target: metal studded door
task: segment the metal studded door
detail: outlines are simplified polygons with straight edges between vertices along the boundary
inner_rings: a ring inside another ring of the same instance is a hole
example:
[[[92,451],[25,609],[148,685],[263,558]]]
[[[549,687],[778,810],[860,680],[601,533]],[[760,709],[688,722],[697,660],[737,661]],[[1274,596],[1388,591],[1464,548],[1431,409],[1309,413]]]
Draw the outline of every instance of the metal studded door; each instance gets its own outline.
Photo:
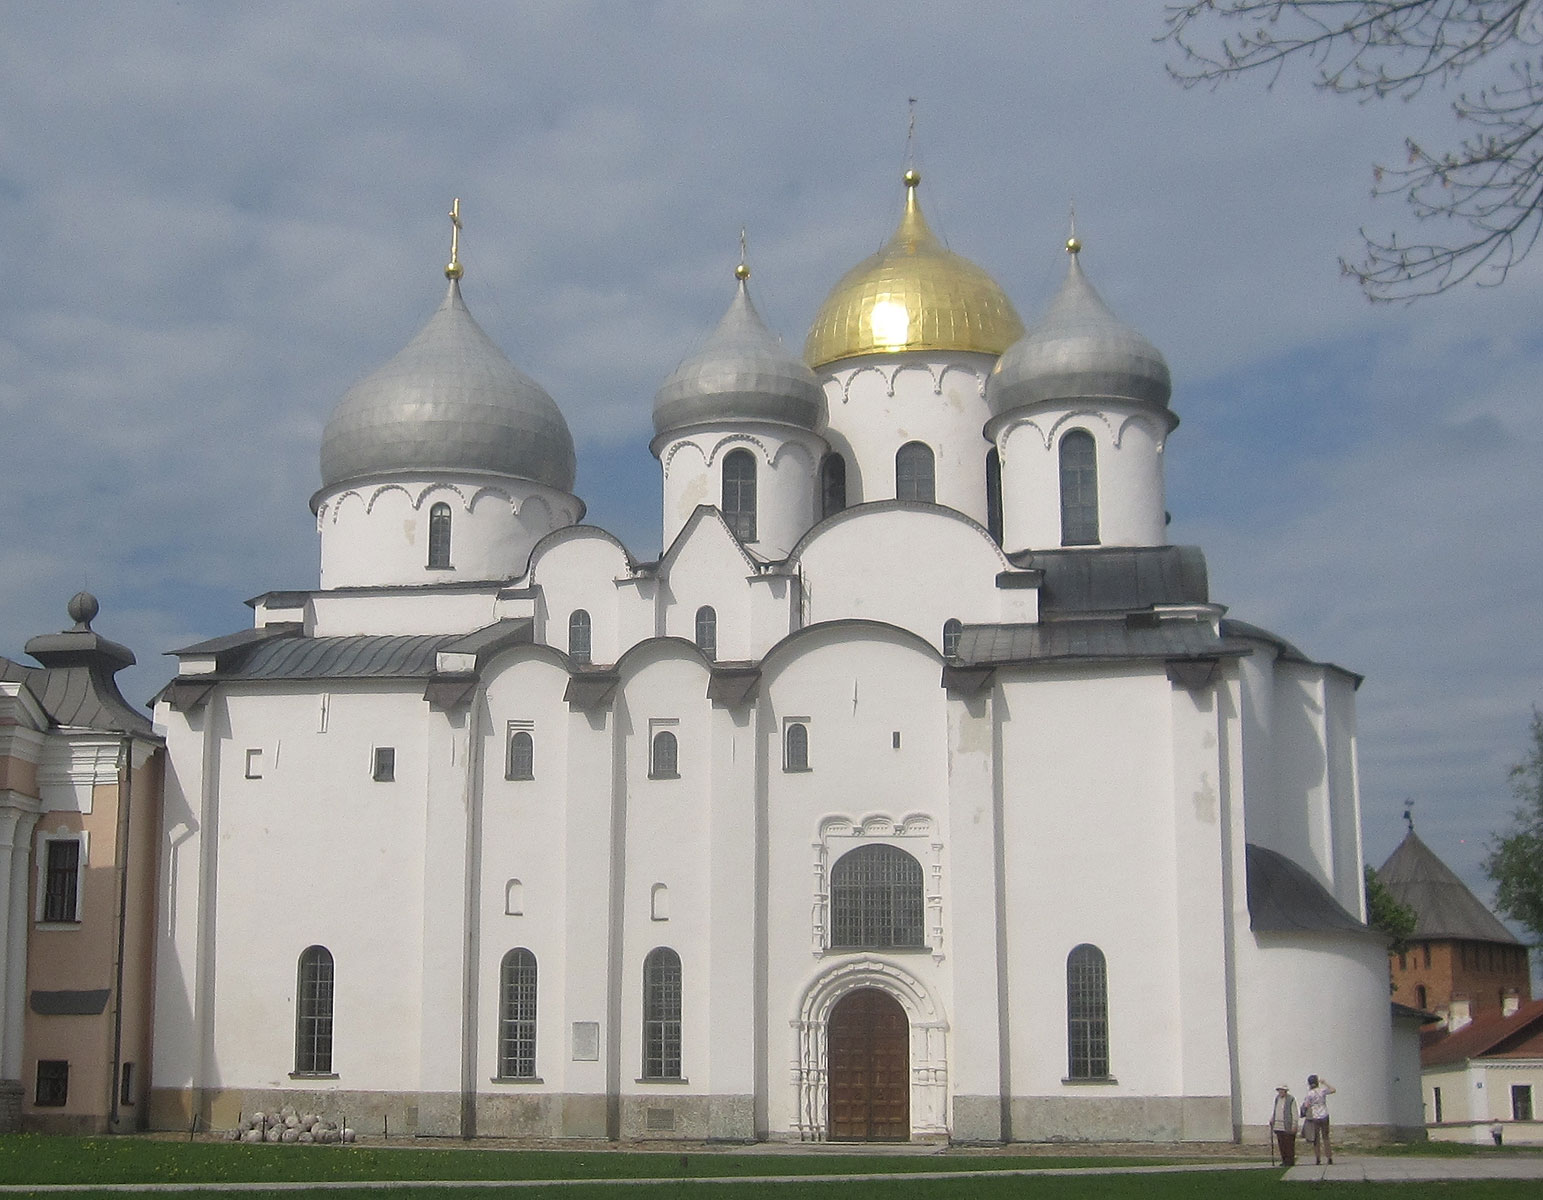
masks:
[[[879,989],[865,988],[850,993],[836,1005],[830,1017],[827,1036],[829,1076],[828,1114],[830,1139],[860,1141],[907,1141],[910,1136],[909,1024],[904,1010],[897,1001]]]

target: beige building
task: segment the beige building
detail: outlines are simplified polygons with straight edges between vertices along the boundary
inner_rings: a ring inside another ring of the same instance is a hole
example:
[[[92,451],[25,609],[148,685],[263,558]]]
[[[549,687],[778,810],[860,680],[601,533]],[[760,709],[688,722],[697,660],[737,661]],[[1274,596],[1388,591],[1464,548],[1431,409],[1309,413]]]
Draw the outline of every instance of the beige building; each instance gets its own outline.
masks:
[[[0,1001],[0,1129],[94,1132],[140,1128],[148,1076],[153,982],[155,896],[163,753],[148,719],[125,702],[113,681],[116,672],[136,661],[130,651],[90,630],[98,605],[83,592],[68,604],[73,629],[30,639],[25,649],[39,667],[0,659]]]

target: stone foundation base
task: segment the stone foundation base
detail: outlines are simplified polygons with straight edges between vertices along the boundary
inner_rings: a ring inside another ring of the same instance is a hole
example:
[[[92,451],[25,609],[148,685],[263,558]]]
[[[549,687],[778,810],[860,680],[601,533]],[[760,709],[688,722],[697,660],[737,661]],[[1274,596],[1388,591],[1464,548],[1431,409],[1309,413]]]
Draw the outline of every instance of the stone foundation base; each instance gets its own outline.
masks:
[[[13,1080],[0,1080],[0,1133],[11,1133],[19,1131],[21,1124],[21,1112],[25,1092],[21,1082]]]
[[[1183,1097],[1060,1096],[1056,1097],[1015,1097],[1011,1100],[1008,1136],[1014,1142],[1232,1142],[1235,1138],[1229,1096]]]

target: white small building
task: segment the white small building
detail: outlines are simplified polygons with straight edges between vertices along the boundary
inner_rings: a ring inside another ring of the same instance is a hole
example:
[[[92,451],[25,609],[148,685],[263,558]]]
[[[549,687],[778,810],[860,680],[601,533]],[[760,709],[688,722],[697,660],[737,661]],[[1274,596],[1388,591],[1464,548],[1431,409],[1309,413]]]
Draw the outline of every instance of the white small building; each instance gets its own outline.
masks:
[[[284,1103],[347,1115],[358,1128],[438,1135],[719,1139],[1228,1140],[1264,1125],[1276,1083],[1331,1068],[1340,1127],[1396,1130],[1385,940],[1365,929],[1354,705],[1358,677],[1223,614],[1197,548],[1167,545],[1162,462],[1176,423],[1163,356],[1110,313],[1083,275],[1074,238],[1067,281],[1028,333],[1001,287],[927,229],[911,172],[895,237],[839,280],[813,323],[801,362],[769,332],[752,306],[743,264],[723,323],[657,393],[652,450],[663,467],[663,555],[642,563],[606,531],[580,524],[572,442],[556,404],[496,350],[461,302],[454,261],[446,300],[407,349],[344,396],[322,442],[320,587],[256,597],[254,628],[185,649],[155,712],[169,749],[153,1101],[159,1125],[182,1128]]]
[[[1422,1054],[1423,1080],[1431,1139],[1489,1144],[1498,1136],[1506,1144],[1543,1145],[1543,1004],[1542,1000],[1522,1005],[1510,1002],[1505,1008],[1429,1041]]]

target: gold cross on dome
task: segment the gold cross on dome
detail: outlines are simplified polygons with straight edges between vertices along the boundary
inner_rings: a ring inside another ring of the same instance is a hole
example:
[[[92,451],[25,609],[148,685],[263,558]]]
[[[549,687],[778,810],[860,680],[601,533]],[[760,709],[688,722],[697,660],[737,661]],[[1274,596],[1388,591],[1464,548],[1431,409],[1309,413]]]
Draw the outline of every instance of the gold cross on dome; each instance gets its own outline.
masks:
[[[462,225],[459,210],[459,198],[454,198],[449,215],[452,225],[452,235],[450,260],[445,269],[446,277],[453,280],[461,278],[464,273],[464,269],[458,259],[458,240]]]

